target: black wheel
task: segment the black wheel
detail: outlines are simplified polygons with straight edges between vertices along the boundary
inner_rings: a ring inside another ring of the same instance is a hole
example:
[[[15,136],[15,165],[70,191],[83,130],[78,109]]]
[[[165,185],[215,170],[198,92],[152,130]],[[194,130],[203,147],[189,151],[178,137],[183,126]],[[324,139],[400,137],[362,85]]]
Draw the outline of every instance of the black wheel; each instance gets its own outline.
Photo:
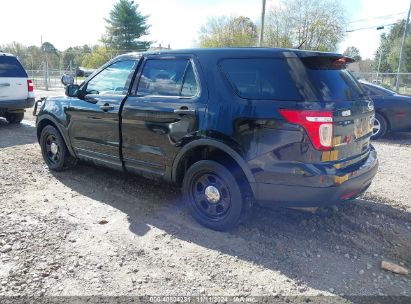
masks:
[[[24,116],[24,112],[12,113],[6,112],[5,115],[6,120],[11,124],[17,124],[21,122],[23,120]]]
[[[43,157],[46,163],[51,170],[56,171],[60,171],[67,168],[74,166],[76,163],[76,159],[70,155],[68,151],[64,141],[58,130],[54,127],[49,125],[44,128],[41,133],[40,140],[40,144],[42,152]]]
[[[376,112],[375,117],[373,131],[371,139],[377,139],[383,137],[386,133],[388,129],[388,125],[386,119],[381,115],[377,113]]]
[[[214,230],[223,231],[229,230],[238,224],[242,216],[244,209],[244,199],[240,187],[232,173],[224,166],[214,161],[206,160],[202,160],[192,165],[187,171],[184,177],[183,186],[183,192],[184,198],[193,217],[201,224]]]

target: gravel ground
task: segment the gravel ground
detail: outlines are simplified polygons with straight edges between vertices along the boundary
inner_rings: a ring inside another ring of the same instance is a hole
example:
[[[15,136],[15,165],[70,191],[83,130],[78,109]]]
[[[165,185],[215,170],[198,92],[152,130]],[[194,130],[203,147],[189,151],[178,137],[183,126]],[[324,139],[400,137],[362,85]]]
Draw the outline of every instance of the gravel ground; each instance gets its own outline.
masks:
[[[410,170],[411,134],[399,133],[374,144],[379,153],[380,169],[374,183],[363,197],[339,207],[334,212],[313,214],[290,210],[272,210],[255,207],[248,221],[229,233],[220,233],[205,229],[194,222],[180,201],[179,189],[169,185],[82,164],[72,170],[56,173],[49,172],[42,159],[35,135],[34,118],[28,113],[23,124],[16,126],[9,125],[0,118],[0,296],[29,295],[71,296],[112,295],[233,295],[237,296],[278,295],[337,295],[343,298],[355,295],[411,295],[411,276],[397,275],[379,268],[382,260],[390,261],[407,268],[411,269],[411,175]]]

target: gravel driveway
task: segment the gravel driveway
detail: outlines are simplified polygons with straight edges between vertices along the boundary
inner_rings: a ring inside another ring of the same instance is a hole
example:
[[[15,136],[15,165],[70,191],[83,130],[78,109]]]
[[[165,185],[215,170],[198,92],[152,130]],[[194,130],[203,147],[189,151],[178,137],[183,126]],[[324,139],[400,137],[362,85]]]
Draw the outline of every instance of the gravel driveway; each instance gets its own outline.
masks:
[[[344,298],[355,295],[411,295],[411,276],[394,274],[380,268],[381,261],[386,260],[407,268],[411,268],[411,134],[399,133],[374,144],[379,154],[380,164],[379,173],[370,189],[361,199],[348,203],[329,213],[311,214],[293,210],[272,210],[255,207],[248,221],[229,233],[214,232],[197,225],[181,203],[179,188],[82,164],[72,170],[56,173],[48,170],[41,157],[35,134],[34,119],[29,113],[21,126],[11,126],[0,118],[0,296],[23,295],[82,296],[99,295],[234,295],[238,296],[277,295],[337,295]]]

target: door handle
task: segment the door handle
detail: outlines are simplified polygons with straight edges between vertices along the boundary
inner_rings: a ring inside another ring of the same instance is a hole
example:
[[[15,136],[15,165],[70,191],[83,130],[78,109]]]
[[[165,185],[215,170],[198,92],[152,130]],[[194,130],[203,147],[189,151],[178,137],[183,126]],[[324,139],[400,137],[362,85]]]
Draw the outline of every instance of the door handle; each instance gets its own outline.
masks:
[[[107,103],[105,104],[101,106],[100,105],[100,109],[106,112],[110,110],[114,110],[114,106],[112,106]]]
[[[0,87],[10,87],[10,83],[0,83]]]
[[[181,108],[179,109],[175,109],[174,112],[175,114],[180,115],[194,115],[196,114],[196,110],[194,109]]]

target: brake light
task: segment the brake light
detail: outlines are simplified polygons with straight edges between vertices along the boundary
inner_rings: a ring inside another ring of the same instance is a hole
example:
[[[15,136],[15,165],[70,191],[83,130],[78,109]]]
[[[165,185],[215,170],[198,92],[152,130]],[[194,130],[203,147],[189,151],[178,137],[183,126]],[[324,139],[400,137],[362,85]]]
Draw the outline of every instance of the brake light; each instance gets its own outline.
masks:
[[[33,80],[28,79],[30,80],[27,80],[28,90],[28,92],[33,92],[34,90],[34,85],[32,81]]]
[[[315,149],[324,151],[331,150],[332,146],[333,128],[333,120],[331,111],[323,111],[301,110],[296,110],[280,109],[281,114],[288,122],[299,125],[303,127],[307,133]]]

